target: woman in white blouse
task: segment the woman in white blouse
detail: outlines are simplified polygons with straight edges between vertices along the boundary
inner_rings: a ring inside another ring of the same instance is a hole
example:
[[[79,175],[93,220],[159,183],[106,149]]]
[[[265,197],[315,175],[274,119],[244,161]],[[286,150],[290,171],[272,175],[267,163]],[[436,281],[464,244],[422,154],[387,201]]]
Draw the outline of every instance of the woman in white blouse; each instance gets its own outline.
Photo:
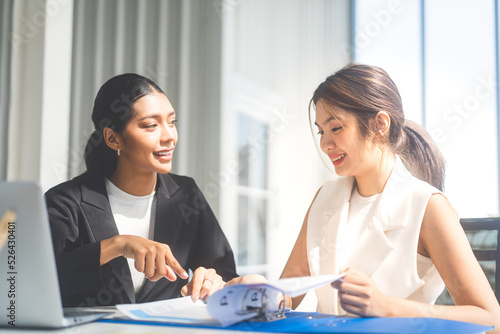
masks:
[[[405,119],[398,89],[384,70],[376,67],[353,64],[328,77],[315,91],[311,103],[315,110],[315,122],[320,138],[320,147],[332,163],[338,178],[323,185],[316,195],[307,213],[298,238],[282,274],[282,278],[302,276],[345,273],[343,282],[316,290],[319,312],[334,314],[352,314],[369,317],[426,317],[450,319],[500,327],[500,307],[482,270],[474,256],[455,211],[442,193],[444,181],[444,160],[440,152],[422,127]],[[452,306],[433,305],[445,285],[456,304]],[[304,297],[300,296],[286,302],[295,309]],[[234,279],[230,284],[260,279],[254,276]]]

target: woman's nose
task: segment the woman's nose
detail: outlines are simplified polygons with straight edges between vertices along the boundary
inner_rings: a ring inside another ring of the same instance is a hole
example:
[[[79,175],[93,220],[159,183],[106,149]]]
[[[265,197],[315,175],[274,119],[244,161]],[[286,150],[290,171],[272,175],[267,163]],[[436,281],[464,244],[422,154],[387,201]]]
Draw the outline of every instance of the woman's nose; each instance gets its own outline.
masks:
[[[320,142],[320,148],[321,148],[323,152],[328,154],[328,151],[336,148],[336,144],[331,135],[325,134],[321,137]]]
[[[169,142],[170,141],[175,140],[176,137],[175,132],[175,128],[170,126],[168,124],[164,126],[162,128],[161,139],[161,141],[165,142]]]

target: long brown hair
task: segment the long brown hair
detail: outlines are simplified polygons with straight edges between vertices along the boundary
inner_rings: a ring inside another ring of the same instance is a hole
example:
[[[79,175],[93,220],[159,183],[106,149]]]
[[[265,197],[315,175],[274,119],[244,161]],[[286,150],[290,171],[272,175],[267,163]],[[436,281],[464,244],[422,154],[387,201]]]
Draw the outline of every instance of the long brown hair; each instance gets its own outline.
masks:
[[[340,108],[353,114],[358,121],[361,134],[365,137],[376,138],[375,133],[374,119],[378,112],[385,111],[390,117],[390,128],[386,141],[393,152],[399,155],[407,169],[416,177],[427,182],[442,191],[444,187],[445,163],[443,156],[423,127],[411,121],[405,119],[401,97],[395,84],[386,72],[379,67],[357,64],[350,64],[328,77],[316,89],[310,102],[309,112],[311,112],[311,106],[316,106],[319,101],[328,106]]]

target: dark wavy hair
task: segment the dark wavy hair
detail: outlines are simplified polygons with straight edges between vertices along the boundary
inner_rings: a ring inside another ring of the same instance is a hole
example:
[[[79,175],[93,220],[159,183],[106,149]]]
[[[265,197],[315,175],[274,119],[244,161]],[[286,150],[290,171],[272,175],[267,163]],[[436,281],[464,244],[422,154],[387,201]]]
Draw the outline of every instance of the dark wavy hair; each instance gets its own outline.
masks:
[[[401,97],[395,84],[386,72],[378,67],[359,64],[350,64],[327,78],[315,91],[309,105],[309,113],[311,113],[311,106],[316,106],[320,101],[327,106],[340,108],[354,115],[358,121],[361,134],[365,137],[376,139],[376,128],[374,120],[379,111],[385,111],[390,117],[390,129],[386,141],[393,152],[399,155],[407,169],[416,177],[427,182],[442,191],[444,189],[445,161],[440,151],[422,126],[405,119]]]
[[[107,127],[118,133],[122,133],[128,123],[134,115],[134,103],[142,97],[154,93],[158,93],[165,94],[156,83],[149,79],[134,73],[127,73],[113,77],[103,84],[97,94],[94,103],[92,115],[92,119],[95,129],[93,133],[91,134],[86,146],[84,156],[87,170],[100,169],[105,175],[110,176],[116,170],[117,160],[117,153],[106,144],[103,135],[103,130]]]

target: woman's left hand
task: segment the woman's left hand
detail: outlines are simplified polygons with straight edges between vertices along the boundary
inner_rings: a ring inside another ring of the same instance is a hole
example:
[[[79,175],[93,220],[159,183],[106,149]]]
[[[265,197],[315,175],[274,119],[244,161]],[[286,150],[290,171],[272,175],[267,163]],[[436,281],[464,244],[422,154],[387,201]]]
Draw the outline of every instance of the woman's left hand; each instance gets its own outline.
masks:
[[[183,296],[187,296],[191,295],[193,302],[195,302],[199,299],[206,301],[207,298],[217,291],[221,289],[225,286],[225,283],[220,275],[218,275],[214,269],[207,269],[203,267],[199,267],[194,271],[193,276],[190,282],[181,289],[181,293]]]
[[[385,317],[390,315],[390,297],[382,293],[368,276],[361,272],[354,269],[348,268],[342,282],[338,281],[333,283],[333,287],[338,289],[340,304],[341,306],[346,312],[365,317]]]
[[[227,286],[235,285],[254,284],[265,283],[268,281],[267,280],[264,276],[256,274],[251,274],[249,275],[241,276],[234,278],[226,283]]]

